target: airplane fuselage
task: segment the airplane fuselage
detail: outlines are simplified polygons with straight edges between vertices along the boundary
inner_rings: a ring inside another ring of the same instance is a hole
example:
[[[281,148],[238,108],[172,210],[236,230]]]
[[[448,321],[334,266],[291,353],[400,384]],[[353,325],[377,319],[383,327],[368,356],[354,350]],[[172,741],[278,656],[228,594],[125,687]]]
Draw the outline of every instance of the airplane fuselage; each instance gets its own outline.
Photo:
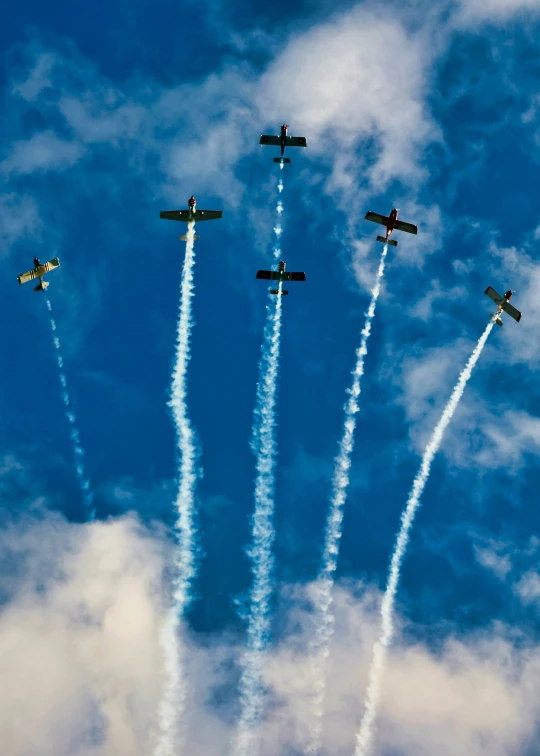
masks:
[[[282,158],[284,156],[284,152],[286,144],[288,125],[282,125],[281,130],[280,140],[281,154]]]
[[[45,281],[43,277],[47,271],[47,267],[41,264],[35,265],[36,276],[39,280],[39,284],[35,287],[34,286],[34,291],[44,291],[49,286],[49,282]]]
[[[196,199],[192,195],[188,201],[188,205],[189,217],[188,222],[192,222],[194,219],[193,217],[196,210]]]
[[[398,217],[398,210],[394,208],[389,215],[388,222],[386,227],[387,231],[386,234],[386,238],[389,239],[392,233],[395,228]]]
[[[283,281],[284,279],[286,267],[286,263],[284,261],[280,261],[278,266],[278,270],[277,272],[279,277],[277,279],[273,279],[276,280]]]
[[[502,304],[498,306],[496,314],[492,316],[492,320],[495,322],[500,316],[504,310],[504,305]],[[511,302],[510,301],[510,300],[513,294],[513,290],[508,290],[504,295],[505,303]]]

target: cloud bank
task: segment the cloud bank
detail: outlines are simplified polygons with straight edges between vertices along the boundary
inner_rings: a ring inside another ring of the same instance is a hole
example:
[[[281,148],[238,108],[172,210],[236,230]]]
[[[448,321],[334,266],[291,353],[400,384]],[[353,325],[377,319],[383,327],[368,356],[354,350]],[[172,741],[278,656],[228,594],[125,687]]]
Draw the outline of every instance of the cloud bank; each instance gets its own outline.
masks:
[[[170,551],[160,536],[145,530],[131,515],[105,523],[69,524],[58,515],[42,514],[13,521],[1,534],[3,607],[0,616],[0,751],[8,756],[98,756],[132,756],[151,752],[162,679],[158,634],[166,606],[159,588]],[[451,629],[432,628],[433,648],[414,640],[416,630],[409,624],[390,654],[381,703],[381,717],[376,735],[376,753],[398,752],[404,756],[423,756],[435,751],[445,756],[503,756],[523,752],[536,741],[540,709],[540,645],[514,628],[496,625],[466,636]],[[379,592],[363,584],[338,585],[335,592],[336,630],[331,649],[326,711],[323,724],[323,746],[329,753],[350,754],[363,700],[373,643],[378,632]],[[313,586],[283,586],[280,596],[282,632],[270,652],[264,674],[272,699],[262,730],[263,755],[305,748],[311,713],[311,681],[307,642],[312,629],[312,617],[306,609]],[[233,634],[225,633],[197,640],[184,634],[183,642],[189,644],[191,701],[186,747],[196,756],[227,753],[237,714],[237,671],[241,648]],[[527,574],[520,584],[526,601],[538,594]]]

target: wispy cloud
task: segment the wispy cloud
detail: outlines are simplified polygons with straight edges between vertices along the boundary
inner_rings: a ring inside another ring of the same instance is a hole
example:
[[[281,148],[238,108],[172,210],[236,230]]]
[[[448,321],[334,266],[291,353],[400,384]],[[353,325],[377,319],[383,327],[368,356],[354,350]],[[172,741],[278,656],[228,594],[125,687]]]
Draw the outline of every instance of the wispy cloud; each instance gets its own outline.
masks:
[[[5,255],[9,254],[12,245],[19,241],[24,241],[37,238],[42,230],[42,221],[39,214],[38,204],[34,198],[25,194],[20,195],[14,192],[10,192],[0,197],[0,254]]]
[[[507,21],[515,15],[524,14],[528,17],[540,14],[540,4],[539,0],[461,0],[458,7],[459,9],[454,20],[458,26],[465,27],[473,26],[482,23],[490,22],[494,24],[499,24]]]
[[[58,171],[64,170],[75,164],[83,154],[84,148],[80,143],[60,138],[51,130],[35,134],[29,140],[19,140],[12,144],[8,156],[0,165],[0,170],[12,175],[27,175],[35,172]]]

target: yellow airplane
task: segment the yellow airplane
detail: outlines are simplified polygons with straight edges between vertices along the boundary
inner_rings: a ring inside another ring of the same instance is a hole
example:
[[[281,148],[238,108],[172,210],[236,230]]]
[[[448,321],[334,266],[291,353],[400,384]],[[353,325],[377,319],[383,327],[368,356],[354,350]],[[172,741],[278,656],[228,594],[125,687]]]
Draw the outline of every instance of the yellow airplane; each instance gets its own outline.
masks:
[[[41,264],[38,257],[34,257],[34,269],[28,271],[17,277],[20,285],[37,278],[39,279],[39,284],[34,289],[34,291],[43,291],[49,286],[49,282],[43,281],[43,276],[61,265],[58,257],[54,258],[48,262]]]

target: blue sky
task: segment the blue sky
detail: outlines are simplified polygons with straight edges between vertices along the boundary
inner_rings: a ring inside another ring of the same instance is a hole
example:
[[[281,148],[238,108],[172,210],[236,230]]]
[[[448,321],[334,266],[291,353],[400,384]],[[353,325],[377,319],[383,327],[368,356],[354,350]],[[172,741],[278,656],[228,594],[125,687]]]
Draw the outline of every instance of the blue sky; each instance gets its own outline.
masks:
[[[301,752],[301,715],[279,669],[301,669],[292,641],[306,627],[302,598],[318,570],[333,464],[343,420],[343,407],[380,251],[364,213],[399,207],[403,218],[419,225],[418,238],[402,236],[390,255],[367,357],[338,572],[338,626],[334,659],[335,709],[328,713],[326,749],[348,754],[363,697],[376,611],[399,518],[426,442],[491,310],[484,288],[513,289],[524,319],[493,332],[437,457],[407,553],[398,600],[400,635],[388,674],[377,754],[448,753],[532,754],[538,751],[538,636],[540,517],[537,506],[540,395],[535,375],[540,361],[537,178],[540,168],[538,14],[537,0],[471,0],[461,3],[277,3],[262,9],[251,3],[96,3],[76,11],[61,2],[10,7],[0,33],[0,292],[5,321],[0,340],[6,368],[0,389],[3,546],[1,636],[58,615],[59,574],[73,588],[69,601],[92,616],[92,598],[72,598],[78,589],[113,580],[102,607],[121,606],[119,585],[132,579],[145,610],[123,608],[143,628],[125,667],[145,655],[132,680],[110,661],[103,679],[126,682],[125,693],[150,714],[160,693],[155,632],[170,551],[176,464],[173,425],[167,407],[184,248],[176,225],[159,219],[160,209],[182,208],[193,193],[202,209],[223,209],[223,220],[198,227],[189,410],[200,441],[203,476],[198,486],[200,561],[187,634],[198,679],[192,718],[211,733],[192,742],[195,751],[218,747],[235,717],[234,670],[244,628],[241,608],[251,581],[246,549],[253,501],[254,460],[248,449],[267,293],[254,272],[271,263],[278,169],[258,140],[285,122],[309,144],[284,170],[282,251],[289,268],[306,271],[307,284],[291,285],[284,307],[279,394],[275,645],[271,666],[279,717],[269,717],[269,747]],[[58,378],[44,298],[15,282],[35,256],[62,259],[49,288],[99,523],[85,524]],[[96,753],[55,710],[62,736],[19,704],[36,738],[31,746],[0,721],[2,752],[13,754],[67,753],[76,741],[82,754]],[[457,704],[430,713],[431,731],[413,694],[410,712],[396,693],[421,674]],[[468,681],[456,692],[451,672],[485,674],[486,694],[472,723],[466,718]],[[99,753],[150,752],[131,731],[104,741]],[[528,702],[510,716],[502,688],[515,694],[528,689]],[[124,556],[110,575],[99,540]],[[85,667],[72,683],[100,700]],[[55,652],[38,641],[36,664]],[[83,720],[83,703],[68,722]],[[29,600],[42,591],[51,601]]]

